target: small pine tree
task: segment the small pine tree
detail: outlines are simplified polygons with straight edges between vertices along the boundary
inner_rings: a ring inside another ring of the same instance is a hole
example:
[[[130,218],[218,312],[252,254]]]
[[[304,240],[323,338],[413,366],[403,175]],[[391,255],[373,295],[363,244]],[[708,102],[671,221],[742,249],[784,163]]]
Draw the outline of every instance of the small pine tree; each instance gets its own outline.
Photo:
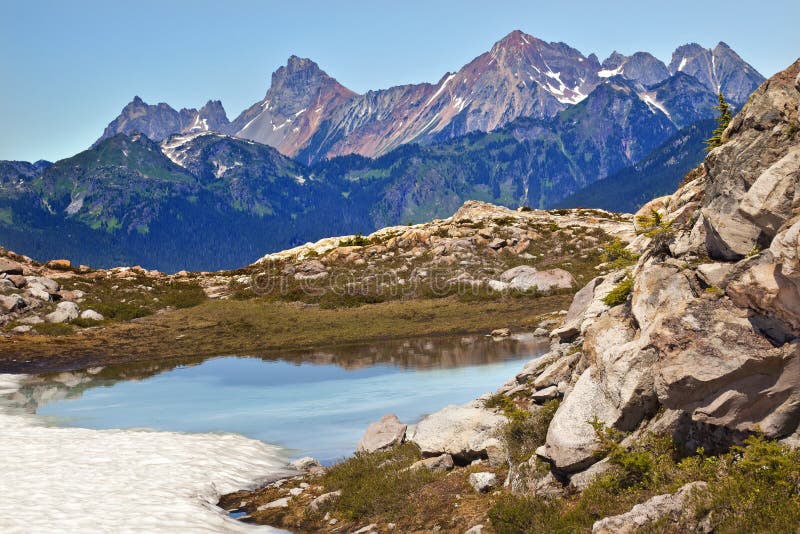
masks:
[[[719,105],[714,107],[721,112],[717,118],[718,127],[712,132],[712,137],[705,141],[706,147],[706,151],[710,151],[722,144],[722,137],[723,133],[732,119],[729,105],[724,98],[723,93],[718,92]]]

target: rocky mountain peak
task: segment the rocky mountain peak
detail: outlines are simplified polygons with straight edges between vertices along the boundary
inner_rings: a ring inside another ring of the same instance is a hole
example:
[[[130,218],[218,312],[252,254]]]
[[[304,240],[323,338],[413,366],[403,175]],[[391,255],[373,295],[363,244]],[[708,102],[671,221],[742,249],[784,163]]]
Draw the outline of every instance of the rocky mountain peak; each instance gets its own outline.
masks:
[[[198,122],[202,122],[205,130],[218,131],[222,131],[227,127],[230,121],[220,100],[209,100],[199,111],[197,115],[198,119]]]
[[[740,105],[744,103],[751,92],[765,80],[752,66],[747,63],[725,43],[719,42],[714,49],[707,49],[696,43],[691,43],[678,47],[673,54],[669,66],[669,73],[683,72],[694,77],[713,92],[721,92],[733,105]]]
[[[237,136],[269,145],[279,149],[284,154],[295,155],[319,129],[320,125],[356,94],[342,85],[324,71],[312,60],[292,55],[285,64],[273,73],[270,87],[264,99],[244,111],[231,125],[227,131]]]
[[[609,57],[605,59],[601,65],[603,69],[608,70],[612,70],[616,69],[625,63],[628,57],[614,50]]]
[[[490,51],[492,53],[497,53],[503,50],[518,50],[527,48],[533,46],[544,45],[547,44],[537,38],[527,34],[519,30],[514,30],[495,43]]]

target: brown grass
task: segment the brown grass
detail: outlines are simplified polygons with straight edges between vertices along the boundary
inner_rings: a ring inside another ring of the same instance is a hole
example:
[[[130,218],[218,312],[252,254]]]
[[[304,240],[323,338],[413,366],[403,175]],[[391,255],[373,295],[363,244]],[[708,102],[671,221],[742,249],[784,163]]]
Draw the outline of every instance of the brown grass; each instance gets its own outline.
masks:
[[[0,372],[39,372],[172,357],[234,354],[267,355],[272,352],[406,337],[486,332],[499,327],[533,329],[541,315],[568,307],[571,295],[554,295],[536,298],[515,298],[466,303],[454,298],[396,301],[332,310],[312,306],[259,299],[241,300],[210,300],[191,308],[171,310],[128,322],[56,337],[39,335],[0,337]]]

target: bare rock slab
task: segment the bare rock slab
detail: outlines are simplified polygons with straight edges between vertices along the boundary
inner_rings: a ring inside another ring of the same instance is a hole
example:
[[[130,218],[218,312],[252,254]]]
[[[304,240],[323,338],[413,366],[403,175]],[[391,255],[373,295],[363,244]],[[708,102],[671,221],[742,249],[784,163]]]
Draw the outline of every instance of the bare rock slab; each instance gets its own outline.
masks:
[[[482,407],[477,402],[459,406],[451,405],[426,417],[416,427],[410,440],[419,446],[424,457],[436,456],[449,453],[457,461],[467,463],[473,460],[488,457],[487,449],[497,445],[496,434],[507,421],[505,417]]]
[[[374,423],[370,424],[357,446],[357,451],[362,452],[373,452],[387,449],[402,442],[408,425],[402,423],[395,414],[388,414],[383,416],[380,420]]]

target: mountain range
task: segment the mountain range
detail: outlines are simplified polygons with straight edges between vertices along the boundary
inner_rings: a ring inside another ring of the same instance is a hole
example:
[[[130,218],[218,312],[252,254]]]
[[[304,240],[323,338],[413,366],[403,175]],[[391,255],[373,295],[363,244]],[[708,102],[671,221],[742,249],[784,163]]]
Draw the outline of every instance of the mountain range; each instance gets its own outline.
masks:
[[[210,101],[200,109],[175,109],[166,104],[149,105],[135,97],[88,150],[56,163],[0,162],[0,227],[3,231],[2,245],[39,258],[60,257],[94,265],[139,264],[164,270],[233,268],[264,254],[328,235],[370,231],[383,226],[446,216],[470,198],[514,207],[524,205],[541,208],[567,203],[629,211],[664,191],[673,190],[685,172],[703,159],[702,141],[712,130],[718,91],[737,109],[764,78],[722,42],[711,51],[694,44],[677,48],[668,66],[645,51],[626,56],[616,52],[602,62],[561,43],[547,43],[516,30],[457,72],[444,75],[438,83],[400,86],[359,95],[343,86],[308,59],[293,57],[274,73],[266,96],[230,122],[220,101]],[[613,183],[628,194],[614,196],[602,184]]]
[[[764,78],[723,42],[710,50],[693,43],[676,49],[668,66],[647,52],[638,52],[628,57],[615,52],[601,64],[594,54],[587,56],[563,43],[549,43],[515,30],[455,73],[446,73],[438,82],[399,86],[358,94],[339,83],[311,60],[293,56],[274,73],[266,95],[229,123],[220,101],[209,101],[201,110],[175,110],[164,103],[149,107],[136,97],[104,131],[101,140],[117,134],[140,132],[159,142],[171,134],[205,130],[212,130],[273,146],[285,155],[310,164],[335,156],[354,154],[370,157],[382,155],[402,144],[414,142],[425,144],[445,140],[474,131],[492,131],[520,117],[550,118],[585,99],[594,90],[616,75],[637,84],[637,93],[654,111],[663,113],[678,129],[687,126],[701,115],[709,116],[706,96],[721,93],[738,108]],[[676,85],[691,103],[674,101]]]

